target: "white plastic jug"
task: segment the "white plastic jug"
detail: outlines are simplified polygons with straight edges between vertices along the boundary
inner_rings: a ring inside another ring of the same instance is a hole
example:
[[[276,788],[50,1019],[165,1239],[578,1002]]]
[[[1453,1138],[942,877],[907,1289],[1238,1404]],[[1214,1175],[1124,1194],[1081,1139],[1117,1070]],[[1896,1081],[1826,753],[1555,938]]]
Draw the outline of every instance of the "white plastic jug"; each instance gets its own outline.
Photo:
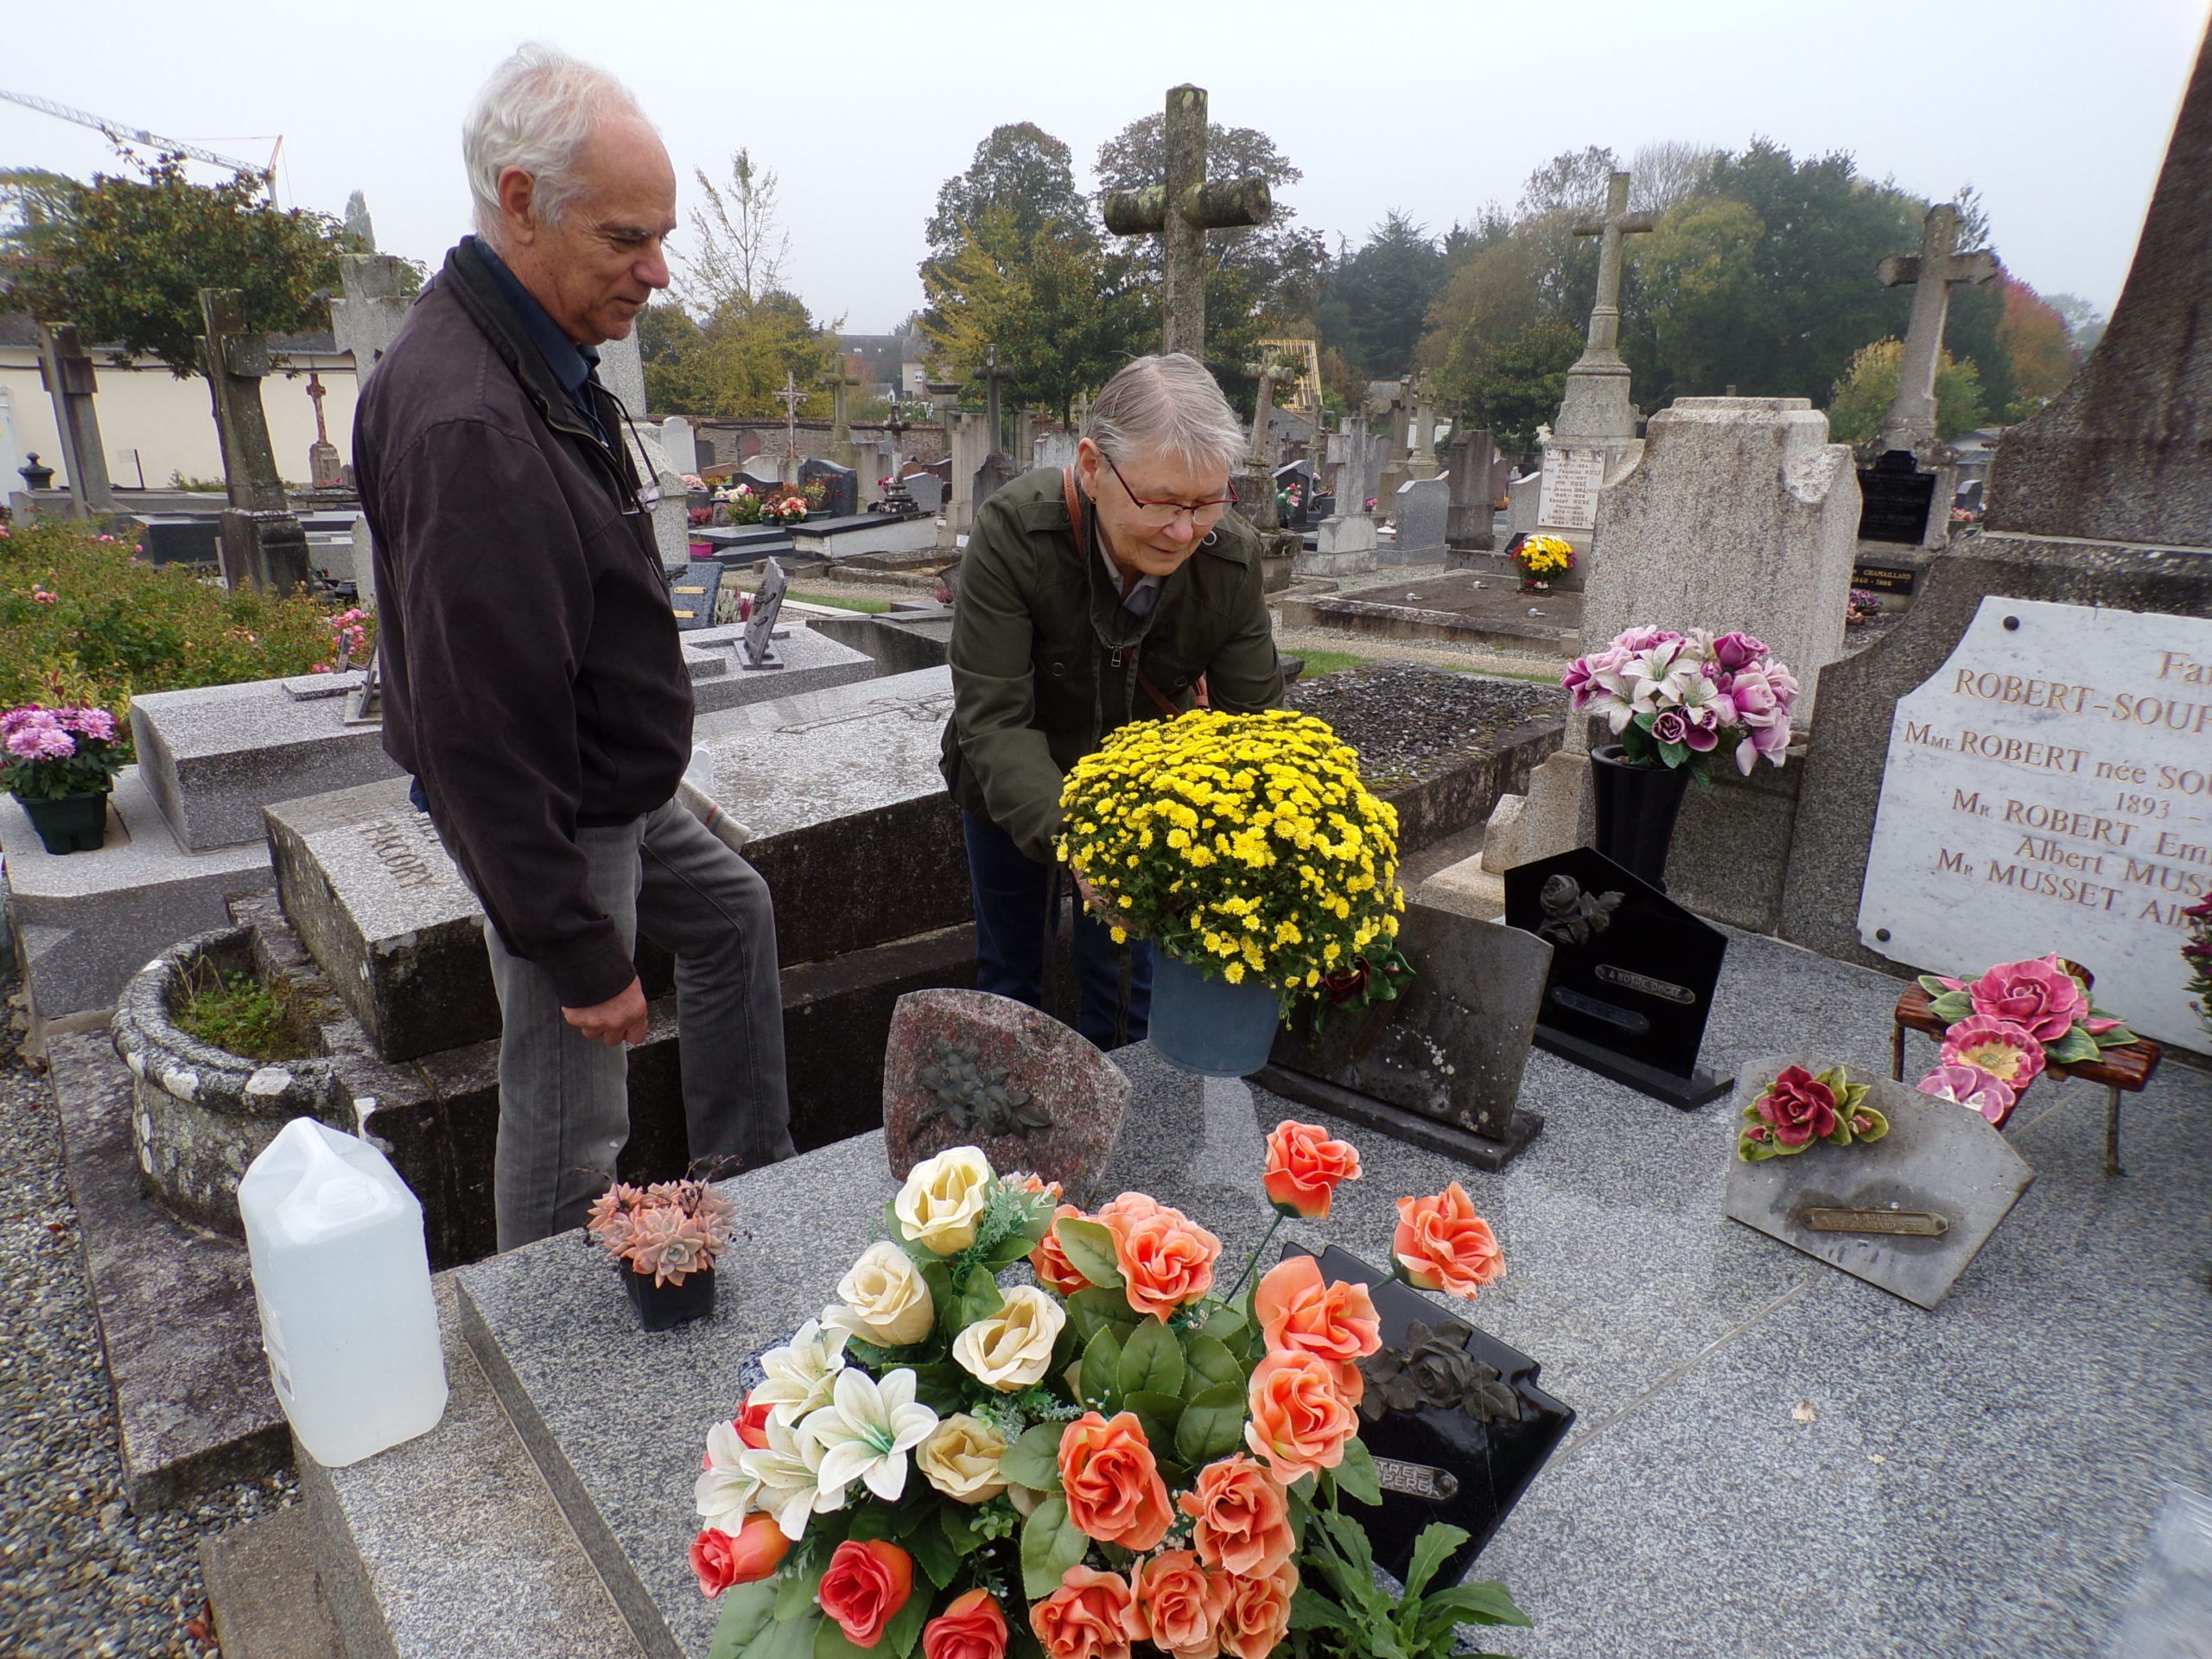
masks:
[[[267,1358],[275,1391],[302,1446],[326,1467],[351,1464],[432,1429],[442,1415],[448,1395],[438,1320],[431,1287],[420,1204],[382,1154],[367,1142],[304,1116],[288,1122],[244,1175],[238,1192]]]

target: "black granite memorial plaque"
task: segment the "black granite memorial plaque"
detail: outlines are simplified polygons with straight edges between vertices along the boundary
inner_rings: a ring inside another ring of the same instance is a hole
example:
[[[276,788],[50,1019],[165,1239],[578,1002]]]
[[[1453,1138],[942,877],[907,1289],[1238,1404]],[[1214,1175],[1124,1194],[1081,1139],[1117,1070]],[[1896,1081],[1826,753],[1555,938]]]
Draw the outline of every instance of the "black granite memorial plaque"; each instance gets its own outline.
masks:
[[[818,481],[824,486],[825,499],[820,510],[810,510],[810,518],[830,518],[854,515],[859,512],[858,477],[855,470],[824,459],[811,458],[800,464],[798,479],[802,487]]]
[[[1897,593],[1910,595],[1915,590],[1919,572],[1912,567],[1898,565],[1880,565],[1855,562],[1851,583],[1855,588],[1878,593]]]
[[[1359,1435],[1374,1459],[1383,1491],[1379,1509],[1349,1501],[1345,1507],[1368,1533],[1377,1564],[1402,1581],[1421,1531],[1439,1521],[1465,1529],[1471,1536],[1443,1565],[1431,1582],[1439,1586],[1458,1583],[1565,1437],[1577,1413],[1538,1386],[1540,1363],[1457,1319],[1451,1311],[1332,1245],[1319,1256],[1323,1278],[1370,1286],[1386,1354],[1409,1359],[1424,1341],[1411,1331],[1416,1322],[1426,1329],[1425,1352],[1402,1382],[1389,1389],[1374,1379],[1377,1361],[1369,1360]],[[1310,1252],[1289,1244],[1285,1257]]]
[[[713,626],[718,593],[724,574],[722,566],[713,559],[692,560],[677,571],[671,585],[671,605],[679,632],[703,629]]]
[[[1579,848],[1506,871],[1507,923],[1551,942],[1554,951],[1535,1039],[1537,1046],[1684,1110],[1697,1108],[1726,1092],[1732,1083],[1698,1070],[1697,1059],[1726,950],[1726,936],[1594,849]]]
[[[1858,469],[1863,499],[1859,539],[1903,545],[1920,545],[1925,537],[1937,480],[1936,474],[1919,472],[1910,451],[1892,450],[1883,454],[1872,467]]]

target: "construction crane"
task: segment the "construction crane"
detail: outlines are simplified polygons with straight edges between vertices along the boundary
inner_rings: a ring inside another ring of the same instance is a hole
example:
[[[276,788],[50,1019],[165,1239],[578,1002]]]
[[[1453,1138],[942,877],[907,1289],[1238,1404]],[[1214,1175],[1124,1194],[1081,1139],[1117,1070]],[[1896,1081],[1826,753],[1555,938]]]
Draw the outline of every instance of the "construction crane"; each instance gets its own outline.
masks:
[[[261,180],[275,201],[275,153],[266,168],[225,156],[182,142],[161,137],[41,97],[0,89],[0,99],[100,131],[114,142],[130,142],[223,168]]]

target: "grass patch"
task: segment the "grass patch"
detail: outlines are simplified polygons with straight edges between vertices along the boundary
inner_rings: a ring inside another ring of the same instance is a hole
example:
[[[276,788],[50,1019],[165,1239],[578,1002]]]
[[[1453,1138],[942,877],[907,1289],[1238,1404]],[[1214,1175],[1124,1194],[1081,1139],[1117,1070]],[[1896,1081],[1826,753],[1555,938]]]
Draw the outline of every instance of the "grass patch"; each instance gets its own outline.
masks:
[[[794,588],[790,591],[790,597],[808,603],[869,614],[887,613],[891,608],[890,601],[838,594],[829,594],[815,592],[803,592]]]
[[[225,971],[204,958],[187,972],[183,1001],[172,1014],[173,1023],[195,1039],[226,1052],[261,1063],[308,1058],[316,1052],[289,987],[265,985],[245,970]]]
[[[1294,649],[1286,653],[1301,658],[1304,664],[1300,681],[1308,681],[1338,672],[1376,659],[1357,654],[1323,650],[1300,651]]]

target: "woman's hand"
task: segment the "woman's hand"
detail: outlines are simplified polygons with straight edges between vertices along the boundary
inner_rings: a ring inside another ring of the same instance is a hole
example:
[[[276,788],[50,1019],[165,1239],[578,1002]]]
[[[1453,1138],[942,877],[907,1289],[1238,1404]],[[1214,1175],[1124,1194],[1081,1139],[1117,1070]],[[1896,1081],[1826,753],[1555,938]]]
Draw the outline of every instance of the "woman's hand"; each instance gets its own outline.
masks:
[[[1136,933],[1128,920],[1111,904],[1097,892],[1079,870],[1071,864],[1068,870],[1084,908],[1103,925],[1122,929],[1135,938]]]

